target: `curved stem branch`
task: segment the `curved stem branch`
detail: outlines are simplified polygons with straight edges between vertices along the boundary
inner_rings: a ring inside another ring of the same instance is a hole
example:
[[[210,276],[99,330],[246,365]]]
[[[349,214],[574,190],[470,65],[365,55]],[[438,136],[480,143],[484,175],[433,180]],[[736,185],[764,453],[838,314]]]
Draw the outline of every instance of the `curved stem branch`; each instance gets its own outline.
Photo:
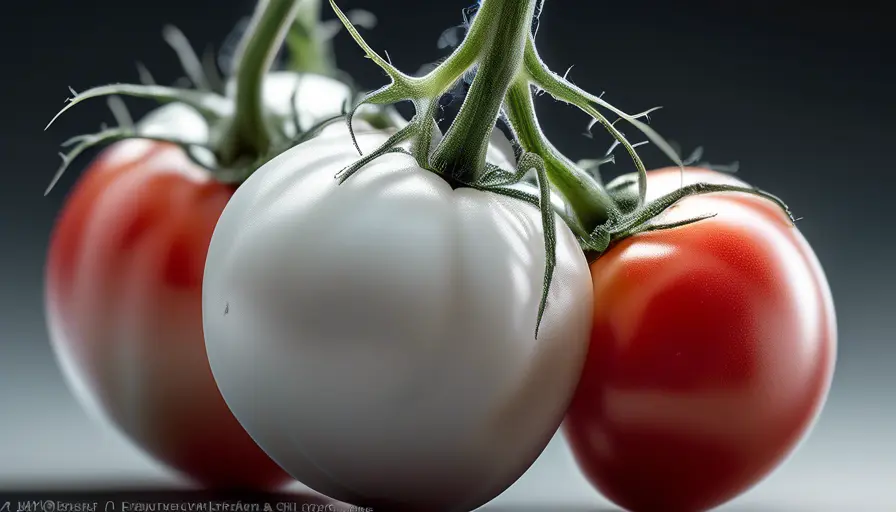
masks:
[[[490,135],[498,118],[505,94],[522,69],[523,59],[537,0],[482,0],[480,8],[474,19],[465,44],[481,49],[475,78],[455,120],[431,157],[431,164],[441,172],[465,182],[474,182],[486,167],[486,156]]]
[[[263,81],[297,14],[300,4],[298,0],[259,0],[249,31],[241,42],[237,55],[236,80],[235,115],[227,137],[227,154],[221,156],[224,161],[231,161],[246,154],[256,156],[266,154],[274,143],[275,132],[268,126],[263,103]]]
[[[541,156],[545,163],[550,182],[564,197],[574,212],[582,228],[589,232],[606,221],[619,215],[618,209],[606,190],[588,173],[574,164],[554,147],[546,138],[540,127],[535,110],[531,88],[527,80],[520,79],[513,84],[507,94],[505,106],[507,118],[523,149]]]

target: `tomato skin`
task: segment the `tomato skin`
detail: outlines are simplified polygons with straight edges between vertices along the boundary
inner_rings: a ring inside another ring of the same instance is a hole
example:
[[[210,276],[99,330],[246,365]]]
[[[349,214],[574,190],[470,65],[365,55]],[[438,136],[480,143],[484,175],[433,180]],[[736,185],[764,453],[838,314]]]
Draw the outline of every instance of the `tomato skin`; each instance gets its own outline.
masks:
[[[823,406],[833,375],[837,346],[834,308],[826,278],[811,248],[782,212],[771,202],[744,194],[723,194],[690,197],[671,209],[660,221],[672,221],[713,213],[718,216],[685,227],[637,235],[618,244],[593,263],[594,309],[591,343],[585,369],[563,427],[576,461],[590,482],[609,499],[630,511],[694,512],[718,506],[750,488],[777,467],[807,433]],[[648,198],[656,197],[680,186],[678,168],[649,172]],[[741,183],[734,178],[707,170],[687,169],[687,182]]]
[[[340,122],[261,167],[236,192],[218,221],[208,253],[203,288],[203,319],[209,360],[220,390],[237,418],[273,459],[305,485],[336,500],[377,510],[463,512],[474,510],[503,492],[530,467],[558,430],[580,376],[587,349],[592,307],[588,264],[572,231],[557,218],[555,267],[549,301],[536,338],[535,331],[544,280],[546,254],[540,210],[518,199],[468,188],[454,189],[442,178],[402,153],[381,156],[342,184],[332,177],[359,158],[346,125]],[[355,140],[366,155],[389,140],[389,132],[355,129]]]
[[[235,189],[214,181],[210,173],[191,162],[177,146],[133,139],[111,146],[88,168],[66,202],[52,233],[46,270],[46,307],[52,345],[69,383],[83,403],[96,414],[109,419],[149,454],[207,487],[273,489],[292,479],[262,452],[229,411],[213,379],[206,354],[202,328],[201,291],[205,257],[217,219]]]

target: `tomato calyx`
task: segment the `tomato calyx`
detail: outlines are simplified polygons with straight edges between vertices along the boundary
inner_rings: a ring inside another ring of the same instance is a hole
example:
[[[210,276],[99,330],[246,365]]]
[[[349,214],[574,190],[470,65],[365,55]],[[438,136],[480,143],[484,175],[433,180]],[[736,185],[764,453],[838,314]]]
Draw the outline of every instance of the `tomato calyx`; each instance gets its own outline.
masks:
[[[624,239],[642,232],[665,230],[684,226],[714,217],[716,214],[712,213],[667,223],[653,222],[666,210],[686,197],[714,193],[744,193],[753,195],[773,202],[786,214],[792,225],[796,220],[786,203],[777,196],[754,187],[723,184],[713,184],[701,182],[683,186],[675,190],[602,225],[595,228],[588,236],[581,239],[580,241],[590,261],[596,259],[616,243]],[[611,193],[615,190],[610,188]]]
[[[340,119],[355,93],[345,82],[330,78],[340,74],[332,64],[330,40],[335,33],[331,25],[319,24],[319,0],[260,0],[249,28],[242,36],[236,55],[235,72],[224,81],[213,62],[214,55],[199,58],[180,31],[170,26],[165,28],[163,36],[176,53],[193,88],[161,86],[156,84],[145,68],[139,67],[144,84],[112,84],[92,88],[80,93],[73,91],[64,108],[48,123],[47,129],[63,114],[81,102],[102,97],[108,97],[119,126],[102,128],[99,132],[74,137],[63,143],[62,163],[45,191],[45,195],[49,193],[73,161],[90,148],[130,139],[143,139],[175,144],[196,164],[208,169],[219,182],[239,184],[264,163],[288,149],[316,135],[323,127]],[[163,130],[133,122],[119,97],[147,98],[163,105],[177,104],[185,106],[202,118],[207,128],[203,134],[186,135],[175,130]],[[302,87],[316,80],[329,80],[340,89],[333,94],[344,94],[333,116],[312,122],[303,118],[298,109]],[[391,127],[397,124],[392,112],[384,109],[368,109],[362,113],[365,120],[377,126]],[[271,73],[271,66],[285,41],[292,52],[292,72]],[[266,88],[274,78],[291,89],[275,93],[284,97],[274,99],[289,108],[272,109]],[[369,26],[373,16],[363,11],[355,11],[351,16]],[[304,59],[294,56],[297,51],[308,52]]]
[[[777,196],[755,187],[724,184],[713,184],[700,182],[685,186],[683,182],[679,188],[672,192],[645,204],[640,201],[639,188],[639,176],[635,174],[624,174],[603,186],[623,214],[594,228],[591,232],[583,236],[579,233],[581,245],[589,261],[593,261],[621,240],[642,232],[655,231],[680,227],[714,217],[713,213],[669,223],[655,222],[667,209],[685,198],[697,195],[712,193],[747,193],[770,201],[779,207],[793,225],[799,220],[794,217],[787,204]],[[735,173],[738,169],[738,162],[727,165],[713,165],[702,160],[704,148],[698,147],[683,162],[683,166],[703,168],[724,173]],[[600,167],[615,162],[613,151],[618,144],[613,144],[602,159],[580,161],[579,165],[585,167],[601,184]],[[680,148],[673,142],[669,143],[678,152]]]
[[[639,174],[623,174],[603,186],[623,214],[629,214],[639,207]],[[711,164],[703,159],[704,147],[696,147],[688,157],[682,160],[682,166],[687,167],[693,167],[702,168],[728,174],[735,174],[739,168],[739,162],[735,161],[727,165]],[[578,165],[590,173],[599,183],[604,183],[601,174],[601,168],[608,164],[615,163],[615,156],[612,151],[618,147],[618,142],[614,142],[602,158],[579,160]],[[668,141],[675,151],[680,154],[680,146],[672,141]],[[646,141],[633,144],[633,148],[649,143]]]
[[[468,187],[517,198],[541,209],[547,257],[543,292],[538,315],[538,326],[545,309],[555,261],[556,237],[550,189],[555,188],[572,208],[571,215],[563,215],[564,221],[580,236],[587,237],[591,230],[584,226],[596,226],[621,216],[621,212],[601,184],[552,145],[540,128],[534,108],[533,91],[537,89],[578,107],[607,129],[628,151],[641,173],[641,196],[646,188],[646,169],[632,145],[598,108],[606,109],[637,127],[679,164],[679,158],[663,139],[639,119],[647,116],[651,110],[633,116],[621,111],[597,96],[588,94],[548,68],[538,54],[534,40],[544,0],[481,0],[475,10],[465,12],[469,18],[464,37],[449,56],[423,76],[415,77],[401,72],[369,46],[333,0],[329,0],[334,11],[366,55],[388,75],[391,83],[366,95],[349,110],[347,117],[351,130],[351,118],[362,105],[390,105],[408,100],[415,107],[415,114],[407,125],[398,130],[379,148],[365,155],[355,143],[361,158],[337,175],[337,179],[345,181],[373,160],[388,153],[400,152],[412,155],[420,166],[438,174],[454,187]],[[516,169],[503,169],[485,161],[491,132],[500,118],[508,126],[517,154]],[[471,83],[456,118],[439,141],[435,136],[439,130],[435,119],[442,97],[451,92],[464,79]],[[534,173],[537,194],[512,186]]]

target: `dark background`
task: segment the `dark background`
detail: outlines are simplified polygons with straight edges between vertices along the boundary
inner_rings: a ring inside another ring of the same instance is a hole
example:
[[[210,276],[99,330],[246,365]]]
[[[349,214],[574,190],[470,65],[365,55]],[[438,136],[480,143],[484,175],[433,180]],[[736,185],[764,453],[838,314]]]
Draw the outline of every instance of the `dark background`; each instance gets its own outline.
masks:
[[[896,510],[896,407],[896,380],[894,376],[896,320],[896,242],[889,212],[893,205],[894,87],[893,56],[886,53],[889,22],[883,7],[869,8],[853,2],[830,4],[838,7],[792,7],[780,2],[621,2],[549,0],[542,18],[539,39],[542,56],[558,72],[574,64],[570,78],[630,113],[664,105],[652,118],[654,128],[682,145],[685,153],[702,144],[711,163],[740,162],[740,177],[787,199],[827,273],[837,306],[840,342],[837,373],[827,408],[811,437],[779,471],[733,505],[729,510]],[[137,80],[135,62],[140,59],[162,83],[173,82],[180,74],[175,57],[160,37],[165,23],[178,25],[198,48],[221,43],[238,20],[252,11],[253,1],[192,0],[145,2],[102,0],[32,0],[3,6],[0,145],[3,169],[0,200],[0,489],[66,485],[76,482],[170,482],[170,478],[116,434],[89,421],[64,385],[49,348],[43,317],[41,280],[48,233],[66,192],[87,160],[79,162],[48,198],[41,196],[58,163],[58,143],[112,120],[103,101],[83,104],[46,132],[41,131],[68,95],[68,85],[80,90],[102,83]],[[465,0],[341,0],[342,8],[363,7],[379,15],[379,26],[365,33],[374,48],[388,51],[396,66],[410,72],[444,55],[435,45],[441,31],[460,22]],[[557,504],[597,500],[576,473],[562,443],[554,443],[528,475],[502,498],[504,503]],[[559,147],[575,158],[602,156],[610,140],[597,130],[594,140],[583,137],[586,117],[543,96],[538,104],[545,128]],[[367,88],[381,85],[384,78],[343,32],[336,40],[339,64]],[[655,148],[641,148],[650,167],[667,164]],[[633,166],[622,157],[613,172],[630,171]],[[142,113],[150,106],[134,100],[131,112]]]

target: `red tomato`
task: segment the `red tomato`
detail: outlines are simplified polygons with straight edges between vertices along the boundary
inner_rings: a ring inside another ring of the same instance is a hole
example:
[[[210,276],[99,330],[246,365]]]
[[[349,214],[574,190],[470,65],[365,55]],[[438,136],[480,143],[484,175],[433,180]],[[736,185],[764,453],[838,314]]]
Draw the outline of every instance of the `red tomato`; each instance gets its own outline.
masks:
[[[825,276],[807,241],[772,202],[744,194],[720,193],[686,198],[657,221],[666,222],[713,213],[718,216],[688,226],[636,235],[619,243],[591,265],[595,297],[591,345],[583,376],[565,423],[565,432],[578,464],[592,484],[609,499],[630,511],[692,512],[713,508],[747,490],[778,466],[806,434],[823,406],[832,378],[836,352],[836,327],[832,300]],[[649,199],[669,192],[681,185],[678,167],[649,172]],[[744,183],[710,170],[688,169],[686,182]]]
[[[259,448],[231,414],[216,385],[207,358],[202,330],[201,285],[207,250],[216,222],[234,189],[213,180],[210,173],[191,162],[179,147],[134,139],[110,147],[86,172],[64,206],[51,239],[46,274],[46,304],[52,343],[70,383],[84,403],[111,420],[150,454],[208,487],[275,488],[291,479]]]

